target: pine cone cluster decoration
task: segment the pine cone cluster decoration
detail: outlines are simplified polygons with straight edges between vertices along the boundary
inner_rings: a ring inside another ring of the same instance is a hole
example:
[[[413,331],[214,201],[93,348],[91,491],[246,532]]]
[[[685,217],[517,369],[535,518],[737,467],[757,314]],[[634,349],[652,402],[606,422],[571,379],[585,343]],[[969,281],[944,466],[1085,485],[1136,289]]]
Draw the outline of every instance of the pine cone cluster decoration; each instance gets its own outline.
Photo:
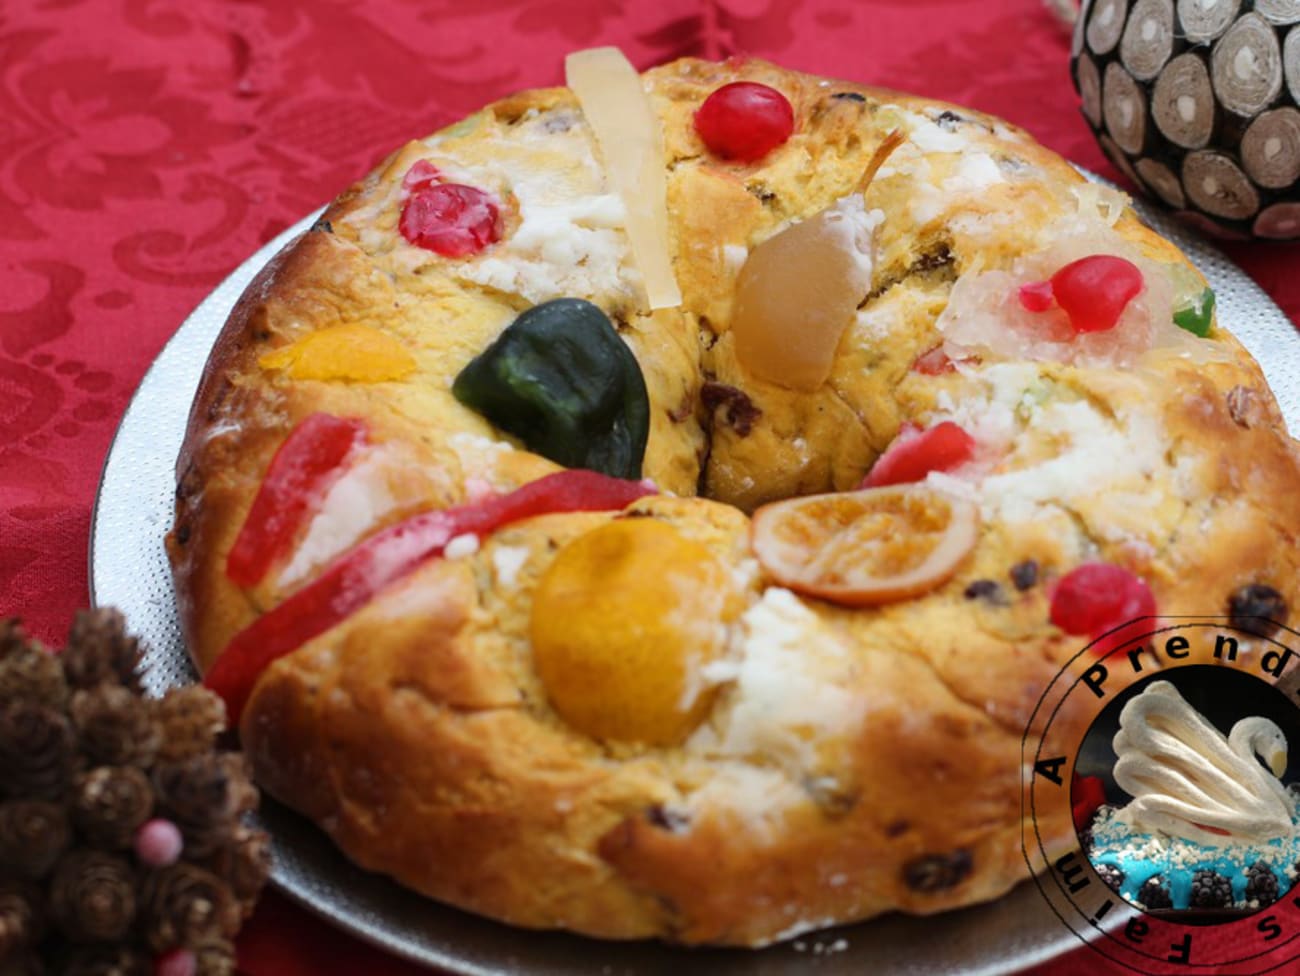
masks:
[[[1078,14],[1072,56],[1072,75],[1083,102],[1083,113],[1109,158],[1136,185],[1172,208],[1183,221],[1222,238],[1300,239],[1300,5],[1294,0],[1087,0]]]
[[[270,871],[269,837],[244,822],[259,800],[241,755],[216,750],[216,738],[225,726],[224,706],[216,696],[201,687],[174,689],[158,700],[141,696],[140,648],[115,610],[79,613],[62,654],[53,653],[28,637],[16,620],[0,620],[0,976],[146,976],[154,972],[216,976],[235,973],[234,935],[253,907]]]

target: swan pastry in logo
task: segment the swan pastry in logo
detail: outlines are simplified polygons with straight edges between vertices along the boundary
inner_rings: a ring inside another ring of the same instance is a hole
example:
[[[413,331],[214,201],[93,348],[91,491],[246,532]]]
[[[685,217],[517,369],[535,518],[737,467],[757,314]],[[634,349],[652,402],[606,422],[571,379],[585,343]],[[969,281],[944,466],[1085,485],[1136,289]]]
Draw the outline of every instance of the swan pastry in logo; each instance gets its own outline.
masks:
[[[1112,745],[1118,758],[1113,769],[1114,782],[1134,799],[1118,810],[1104,808],[1091,826],[1089,856],[1100,876],[1129,901],[1146,910],[1254,910],[1271,903],[1290,887],[1300,850],[1296,818],[1298,797],[1279,780],[1287,766],[1287,742],[1281,729],[1267,717],[1253,716],[1236,721],[1227,737],[1192,707],[1169,681],[1155,681],[1124,706]]]
[[[1025,829],[1023,851],[1039,890],[1058,919],[1095,950],[1133,971],[1151,976],[1172,976],[1194,967],[1211,967],[1216,976],[1254,976],[1300,960],[1300,780],[1288,748],[1300,740],[1300,647],[1300,633],[1282,625],[1267,639],[1220,616],[1133,620],[1122,633],[1084,647],[1047,687],[1026,724],[1024,740]]]
[[[1138,831],[1165,834],[1214,846],[1243,841],[1262,842],[1293,833],[1296,798],[1279,781],[1287,766],[1287,742],[1279,726],[1260,715],[1237,721],[1227,738],[1186,702],[1172,683],[1157,680],[1125,706],[1121,714],[1121,728],[1112,742],[1118,759],[1112,771],[1117,784],[1135,799],[1117,813],[1116,819]],[[1256,757],[1269,764],[1265,770]]]

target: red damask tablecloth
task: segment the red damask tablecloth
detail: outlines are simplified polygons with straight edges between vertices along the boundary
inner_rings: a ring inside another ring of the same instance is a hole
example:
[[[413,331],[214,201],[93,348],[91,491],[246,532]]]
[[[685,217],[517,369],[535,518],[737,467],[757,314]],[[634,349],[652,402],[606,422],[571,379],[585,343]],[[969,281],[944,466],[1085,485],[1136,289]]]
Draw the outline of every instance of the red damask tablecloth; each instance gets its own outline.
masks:
[[[718,57],[746,51],[796,68],[908,90],[977,107],[1016,121],[1066,157],[1115,179],[1079,115],[1068,77],[1068,38],[1039,0],[809,0],[800,4],[778,0],[367,0],[6,0],[0,4],[0,615],[22,613],[37,636],[57,643],[75,608],[85,604],[88,531],[97,478],[117,421],[149,363],[188,313],[218,281],[274,234],[331,197],[402,141],[433,130],[514,89],[561,83],[563,54],[576,47],[616,43],[641,67],[682,55]],[[418,972],[326,927],[271,894],[241,938],[241,966],[248,974],[337,974]],[[1300,317],[1297,247],[1233,245],[1228,250],[1297,321]],[[1036,972],[1078,976],[1107,971],[1097,956],[1084,950]]]

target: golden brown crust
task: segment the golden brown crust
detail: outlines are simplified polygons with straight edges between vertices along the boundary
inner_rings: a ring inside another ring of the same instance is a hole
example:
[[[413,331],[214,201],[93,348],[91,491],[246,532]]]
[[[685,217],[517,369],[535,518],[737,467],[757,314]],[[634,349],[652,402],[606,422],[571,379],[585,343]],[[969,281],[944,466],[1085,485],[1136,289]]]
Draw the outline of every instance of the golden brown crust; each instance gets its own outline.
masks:
[[[747,519],[728,505],[664,497],[637,504],[640,513],[669,521],[734,566],[752,612],[792,613],[808,639],[810,688],[846,716],[837,726],[758,727],[752,749],[738,731],[748,695],[733,679],[695,739],[671,750],[601,744],[565,726],[549,707],[528,655],[528,610],[538,578],[562,544],[614,515],[551,516],[499,531],[468,558],[434,561],[265,672],[246,709],[241,732],[261,785],[320,824],[352,859],[434,897],[518,924],[621,938],[659,937],[695,943],[761,944],[811,926],[894,911],[932,912],[994,898],[1021,879],[1021,738],[1041,691],[1081,643],[1049,624],[1047,585],[1019,592],[1006,584],[1009,566],[1032,557],[1050,579],[1087,557],[1120,561],[1149,578],[1164,613],[1217,613],[1235,587],[1265,581],[1300,606],[1300,461],[1256,366],[1221,332],[1211,362],[1166,362],[1150,377],[1054,365],[1039,370],[1054,396],[1114,419],[1147,402],[1161,439],[1144,525],[1120,533],[1121,509],[1097,498],[1015,526],[987,519],[981,544],[951,582],[919,600],[856,613],[809,601],[799,609],[769,599],[749,560]],[[746,248],[844,194],[884,131],[952,108],[908,96],[818,80],[759,62],[721,65],[686,60],[649,73],[670,156],[669,200],[684,308],[645,315],[612,283],[596,284],[645,370],[655,416],[646,472],[685,496],[701,480],[710,495],[745,509],[774,497],[853,486],[906,417],[934,416],[942,399],[990,397],[970,376],[921,378],[908,369],[936,341],[935,322],[958,274],[1010,264],[1028,245],[1021,228],[989,233],[988,216],[1010,211],[1030,230],[1072,211],[1077,178],[1066,163],[1002,122],[957,108],[972,145],[1030,174],[928,214],[917,207],[916,162],[880,175],[868,201],[886,212],[875,288],[863,311],[883,332],[856,327],[844,340],[827,389],[805,396],[751,379],[736,360],[726,329],[735,270],[726,248]],[[397,184],[412,161],[436,150],[467,157],[541,117],[583,129],[567,91],[552,89],[507,98],[439,144],[412,143],[330,205],[324,225],[293,242],[248,288],[213,350],[179,461],[176,524],[168,540],[191,655],[206,672],[231,637],[300,583],[271,580],[244,592],[225,579],[225,559],[272,455],[294,424],[314,410],[366,417],[374,443],[402,450],[399,499],[375,524],[463,501],[474,478],[507,489],[554,469],[550,462],[512,447],[449,396],[448,381],[531,298],[464,279],[463,271],[406,246],[394,232]],[[757,167],[720,165],[705,158],[688,120],[703,94],[738,76],[770,82],[789,94],[804,125],[790,150]],[[394,383],[292,382],[258,365],[259,356],[312,330],[360,320],[401,339],[420,362],[414,378]],[[1176,249],[1124,214],[1115,231],[1160,261],[1182,261]],[[758,419],[727,420],[728,402],[701,394],[706,381],[741,390]],[[966,600],[963,589],[976,578],[1002,581],[1006,604]],[[1039,823],[1051,847],[1073,842],[1064,820]],[[953,161],[926,156],[939,186]]]

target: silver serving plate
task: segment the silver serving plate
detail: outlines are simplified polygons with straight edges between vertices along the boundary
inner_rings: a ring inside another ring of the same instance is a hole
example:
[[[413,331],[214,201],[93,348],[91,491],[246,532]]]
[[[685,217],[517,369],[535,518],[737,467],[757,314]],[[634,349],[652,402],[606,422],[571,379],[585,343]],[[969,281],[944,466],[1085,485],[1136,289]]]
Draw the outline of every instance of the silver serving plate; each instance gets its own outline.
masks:
[[[615,943],[508,927],[428,900],[348,861],[316,826],[269,799],[259,815],[274,839],[273,883],[302,905],[358,937],[404,957],[464,976],[501,976],[523,972],[543,976],[697,976],[786,976],[813,968],[827,976],[859,976],[864,973],[904,976],[991,976],[1015,972],[1081,946],[1077,937],[1056,917],[1033,883],[1024,883],[997,902],[927,918],[895,915],[824,931],[763,950],[686,950],[653,942]],[[313,213],[258,250],[197,307],[154,361],[124,415],[105,464],[93,518],[90,557],[91,600],[95,605],[116,605],[148,646],[146,686],[153,693],[197,680],[183,644],[173,585],[162,542],[173,518],[174,463],[182,441],[189,408],[211,348],[240,294],[271,257],[315,220]],[[1285,314],[1238,266],[1179,224],[1138,201],[1136,207],[1149,224],[1179,245],[1208,278],[1218,295],[1219,314],[1262,365],[1292,431],[1300,430],[1300,336]]]

